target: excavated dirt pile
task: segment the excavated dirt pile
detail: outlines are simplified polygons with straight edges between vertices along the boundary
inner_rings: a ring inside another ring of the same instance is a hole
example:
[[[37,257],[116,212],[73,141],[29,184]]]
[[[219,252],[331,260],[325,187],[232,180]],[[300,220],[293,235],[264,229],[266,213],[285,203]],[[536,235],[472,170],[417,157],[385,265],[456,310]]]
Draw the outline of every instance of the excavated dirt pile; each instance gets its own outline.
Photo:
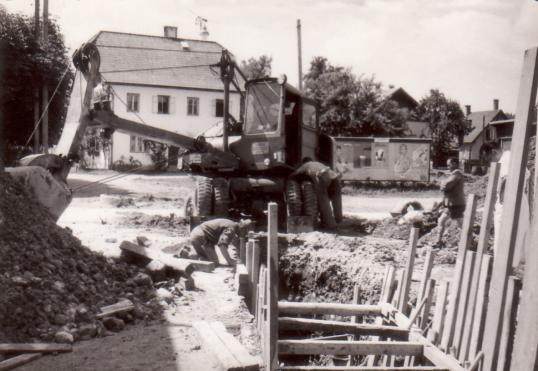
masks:
[[[306,234],[287,234],[279,238],[281,290],[281,296],[285,299],[293,301],[332,302],[351,303],[354,284],[359,284],[362,301],[377,302],[379,296],[385,264],[400,266],[404,264],[406,244],[402,241],[367,237],[347,237],[318,232],[313,232]]]
[[[19,342],[32,340],[69,342],[105,334],[107,328],[113,331],[120,329],[127,322],[158,317],[159,309],[151,279],[137,268],[92,252],[71,234],[70,230],[58,227],[45,210],[25,188],[6,174],[0,175],[0,342],[13,341]],[[130,299],[135,305],[134,310],[124,316],[104,323],[95,318],[101,307],[116,303],[123,299]]]
[[[189,221],[185,218],[172,213],[167,216],[161,215],[150,215],[142,213],[134,212],[123,220],[123,225],[140,228],[143,227],[153,229],[158,228],[169,232],[173,232],[173,235],[182,237],[189,236]]]

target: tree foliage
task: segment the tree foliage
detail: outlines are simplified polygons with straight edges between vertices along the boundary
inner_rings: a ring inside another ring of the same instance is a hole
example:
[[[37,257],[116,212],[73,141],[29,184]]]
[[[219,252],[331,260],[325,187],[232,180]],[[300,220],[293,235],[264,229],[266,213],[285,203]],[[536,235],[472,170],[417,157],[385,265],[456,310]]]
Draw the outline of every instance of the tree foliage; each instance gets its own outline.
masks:
[[[266,55],[262,55],[257,58],[249,58],[248,61],[243,60],[240,67],[242,71],[248,79],[256,79],[265,77],[269,77],[271,74],[272,57]]]
[[[456,146],[462,142],[464,135],[468,134],[471,130],[471,123],[465,119],[465,116],[458,102],[446,97],[443,93],[436,89],[431,89],[429,94],[421,99],[418,106],[413,113],[415,119],[428,123],[432,139],[432,159],[435,164],[441,164],[445,161],[449,154]]]
[[[11,14],[0,4],[0,39],[4,41],[3,53],[6,61],[0,86],[3,91],[3,99],[0,103],[4,121],[4,129],[3,136],[9,146],[24,145],[34,127],[34,87],[41,87],[45,82],[49,89],[49,98],[52,97],[55,87],[59,84],[57,93],[49,106],[49,143],[55,143],[63,126],[73,78],[73,74],[69,69],[70,63],[59,26],[54,20],[49,20],[48,27],[48,40],[46,53],[34,40],[34,22],[33,18],[18,14]],[[65,78],[61,79],[65,72]]]
[[[402,136],[407,129],[406,122],[408,115],[407,109],[400,108],[396,102],[386,98],[383,89],[383,85],[372,77],[357,76],[348,68],[333,65],[324,57],[314,57],[311,62],[310,70],[304,77],[306,94],[317,102],[320,108],[320,124],[322,132],[330,135],[351,136]]]

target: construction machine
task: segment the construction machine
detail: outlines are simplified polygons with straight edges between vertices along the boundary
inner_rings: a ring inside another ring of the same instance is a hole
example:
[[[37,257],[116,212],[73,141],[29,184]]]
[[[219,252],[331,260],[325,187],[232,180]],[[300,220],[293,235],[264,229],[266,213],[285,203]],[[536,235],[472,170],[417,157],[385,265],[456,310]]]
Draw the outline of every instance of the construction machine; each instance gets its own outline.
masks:
[[[269,200],[287,204],[281,216],[307,216],[314,220],[318,218],[317,199],[311,182],[305,181],[300,183],[287,177],[306,159],[318,160],[320,149],[320,136],[315,102],[307,98],[287,82],[285,77],[257,79],[245,82],[245,96],[243,129],[240,138],[232,144],[228,144],[229,98],[230,84],[234,84],[234,74],[238,69],[230,54],[225,49],[217,66],[224,85],[224,117],[222,146],[213,146],[202,136],[194,138],[119,117],[109,110],[96,110],[92,105],[93,90],[102,80],[99,70],[100,56],[97,48],[92,42],[81,46],[73,55],[74,65],[84,78],[75,79],[70,104],[61,137],[54,154],[34,155],[21,160],[21,167],[8,170],[15,176],[24,180],[57,219],[70,202],[71,194],[66,185],[66,179],[72,162],[76,159],[83,136],[87,128],[106,128],[185,149],[180,161],[182,169],[196,175],[196,190],[187,210],[192,214],[207,217],[245,214],[261,218]],[[32,181],[37,177],[44,178],[41,182]]]

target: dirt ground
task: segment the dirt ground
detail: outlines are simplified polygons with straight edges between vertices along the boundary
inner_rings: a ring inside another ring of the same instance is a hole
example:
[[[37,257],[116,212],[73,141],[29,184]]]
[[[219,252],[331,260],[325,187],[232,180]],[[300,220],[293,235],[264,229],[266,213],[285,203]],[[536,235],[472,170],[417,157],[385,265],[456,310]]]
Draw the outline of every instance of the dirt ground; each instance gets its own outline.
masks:
[[[106,337],[76,342],[72,353],[44,357],[19,369],[35,371],[58,370],[218,370],[218,364],[211,351],[203,346],[191,324],[198,320],[215,320],[223,322],[230,332],[237,336],[253,355],[259,355],[258,339],[251,324],[252,319],[241,298],[234,293],[232,268],[222,267],[212,273],[194,272],[193,277],[196,284],[196,291],[182,291],[181,296],[165,297],[161,300],[162,312],[160,320],[128,326],[119,333],[109,332]],[[61,226],[68,227],[89,248],[108,257],[119,257],[119,245],[124,240],[134,241],[137,236],[146,236],[152,244],[148,248],[159,249],[182,240],[188,235],[188,227],[180,217],[185,198],[192,192],[194,182],[187,176],[131,176],[121,178],[111,183],[87,186],[91,183],[111,175],[107,172],[70,174],[70,187],[76,190],[74,200],[57,223]]]
[[[194,272],[197,291],[183,291],[181,296],[162,301],[162,317],[159,321],[127,326],[125,330],[105,337],[75,343],[73,353],[43,357],[20,370],[211,370],[218,368],[210,350],[204,348],[190,324],[197,320],[218,320],[223,322],[254,355],[259,355],[258,339],[251,324],[252,318],[241,299],[234,293],[232,268],[218,268],[213,274]],[[395,205],[404,201],[418,200],[427,209],[441,198],[435,190],[400,194],[395,193],[381,194],[345,194],[344,199],[345,220],[338,235],[318,232],[295,235],[284,235],[281,239],[281,298],[290,300],[350,302],[353,284],[361,285],[361,302],[377,302],[385,264],[401,267],[405,264],[406,238],[395,238],[382,232],[375,236],[370,235],[373,226],[389,216]],[[119,245],[124,240],[134,241],[140,235],[150,240],[150,249],[159,249],[183,241],[188,235],[188,226],[182,217],[185,200],[194,191],[194,179],[184,175],[130,175],[106,184],[94,184],[93,182],[117,174],[110,172],[82,172],[69,175],[69,184],[76,191],[73,201],[57,223],[68,228],[89,248],[108,257],[119,257]],[[452,264],[439,264],[434,267],[432,277],[438,279],[450,276]],[[413,279],[418,286],[424,249],[420,247]]]

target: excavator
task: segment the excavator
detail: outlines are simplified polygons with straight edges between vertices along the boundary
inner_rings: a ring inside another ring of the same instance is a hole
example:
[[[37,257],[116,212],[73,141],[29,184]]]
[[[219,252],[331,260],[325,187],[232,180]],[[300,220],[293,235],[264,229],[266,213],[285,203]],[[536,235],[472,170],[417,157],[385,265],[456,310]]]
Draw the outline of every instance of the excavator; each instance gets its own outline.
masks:
[[[197,187],[187,209],[191,215],[206,216],[226,216],[232,213],[245,214],[255,217],[262,217],[268,201],[285,202],[286,206],[278,209],[283,210],[283,216],[309,216],[315,220],[318,216],[317,198],[311,182],[290,180],[288,176],[306,159],[317,160],[323,151],[315,102],[304,96],[286,81],[286,77],[257,79],[245,82],[245,100],[243,116],[243,129],[239,140],[228,144],[229,98],[230,83],[234,83],[234,73],[238,69],[231,55],[224,49],[216,67],[220,68],[220,76],[224,86],[224,120],[221,146],[212,145],[202,136],[194,138],[133,121],[117,116],[110,110],[95,110],[92,104],[93,89],[103,80],[99,70],[101,58],[97,47],[92,43],[82,45],[73,55],[74,65],[83,78],[75,79],[70,103],[61,137],[53,153],[31,155],[20,160],[20,166],[7,170],[31,189],[39,201],[58,219],[70,202],[72,195],[66,182],[71,166],[77,159],[80,144],[88,128],[106,128],[185,149],[180,161],[182,169],[196,175]]]

